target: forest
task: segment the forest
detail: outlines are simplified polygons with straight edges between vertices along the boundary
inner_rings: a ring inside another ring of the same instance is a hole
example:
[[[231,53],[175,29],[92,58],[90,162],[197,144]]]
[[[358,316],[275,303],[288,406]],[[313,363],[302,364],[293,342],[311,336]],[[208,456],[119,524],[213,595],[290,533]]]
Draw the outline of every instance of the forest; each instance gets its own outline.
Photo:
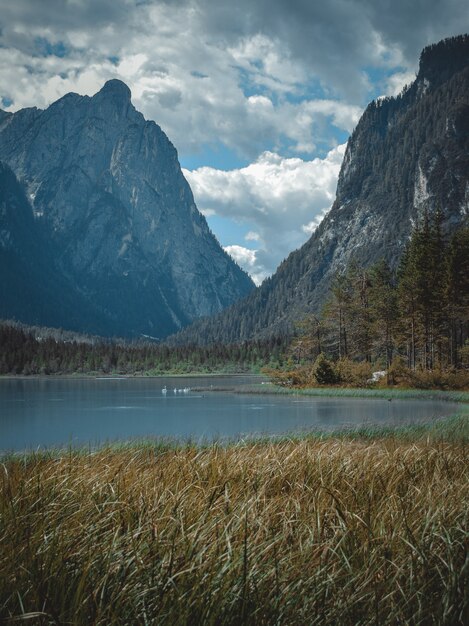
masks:
[[[329,383],[364,383],[371,378],[373,370],[379,369],[386,373],[386,383],[393,384],[407,378],[407,382],[431,386],[444,378],[445,374],[460,372],[459,379],[463,386],[469,382],[466,374],[469,367],[469,227],[459,228],[447,242],[442,232],[442,214],[438,210],[431,216],[427,211],[415,226],[396,272],[383,260],[368,269],[352,262],[345,272],[336,273],[332,282],[329,296],[320,316],[310,315],[298,325],[298,333],[289,347],[289,363],[283,370],[272,374],[280,382],[290,381],[294,384]]]
[[[230,345],[219,344],[203,347],[193,345],[173,347],[142,341],[134,343],[108,340],[101,338],[81,336],[74,337],[72,333],[56,333],[41,329],[33,329],[9,322],[0,324],[0,375],[108,374],[119,375],[150,375],[225,372],[256,372],[265,364],[275,365],[282,364],[282,356],[287,348],[287,338],[273,338],[263,341],[253,341]]]

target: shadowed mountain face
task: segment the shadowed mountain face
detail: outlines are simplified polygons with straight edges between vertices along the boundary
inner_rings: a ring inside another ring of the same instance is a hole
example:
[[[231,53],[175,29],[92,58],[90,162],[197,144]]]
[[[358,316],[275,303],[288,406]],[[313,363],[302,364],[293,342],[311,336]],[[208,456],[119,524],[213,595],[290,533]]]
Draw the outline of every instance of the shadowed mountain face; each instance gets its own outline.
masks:
[[[43,281],[48,281],[47,269],[66,286],[71,303],[75,297],[75,314],[72,321],[67,310],[58,304],[53,323],[42,300],[46,295],[25,277],[23,289],[32,299],[30,310],[39,313],[25,317],[21,313],[22,296],[17,293],[8,293],[10,305],[0,304],[0,315],[48,325],[60,323],[64,327],[104,334],[166,336],[199,317],[215,314],[254,289],[252,281],[221,248],[197,209],[189,186],[181,173],[176,150],[158,125],[145,119],[132,105],[130,91],[122,81],[111,80],[93,97],[68,94],[43,111],[33,108],[0,115],[0,160],[9,166],[26,193],[19,204],[31,206],[14,219],[27,221],[31,241],[43,242],[31,248],[22,237],[16,237],[15,255],[2,260],[1,274],[15,275],[18,262],[32,266],[41,260]],[[7,201],[1,224],[4,240],[14,224]]]
[[[328,295],[329,285],[335,272],[343,270],[353,259],[367,267],[384,257],[393,267],[397,265],[416,218],[426,210],[441,209],[444,215],[443,229],[450,234],[469,217],[469,36],[459,36],[426,48],[421,55],[419,73],[414,83],[396,98],[388,98],[370,103],[349,140],[339,178],[336,199],[331,210],[307,243],[288,257],[279,267],[275,274],[247,297],[211,320],[201,320],[170,340],[179,343],[198,341],[209,343],[219,341],[231,342],[274,335],[291,331],[294,323],[310,312],[319,311]]]
[[[66,319],[70,328],[87,328],[94,327],[101,335],[107,331],[108,321],[96,307],[73,289],[69,282],[57,268],[53,247],[35,222],[31,207],[25,195],[24,190],[9,167],[0,162],[0,318],[14,318],[32,322],[36,320],[47,320],[52,326],[61,327]]]

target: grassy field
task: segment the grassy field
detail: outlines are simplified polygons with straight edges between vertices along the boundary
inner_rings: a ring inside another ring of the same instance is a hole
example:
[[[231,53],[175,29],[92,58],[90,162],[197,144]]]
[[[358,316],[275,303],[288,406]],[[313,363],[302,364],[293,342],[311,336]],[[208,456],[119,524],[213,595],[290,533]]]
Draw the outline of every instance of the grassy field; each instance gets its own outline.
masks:
[[[151,444],[89,451],[71,451],[4,458],[0,470],[0,619],[9,624],[26,619],[33,624],[221,624],[309,625],[406,624],[465,624],[469,615],[469,474],[468,417],[460,416],[426,428],[397,433],[379,432],[288,440],[202,447]]]

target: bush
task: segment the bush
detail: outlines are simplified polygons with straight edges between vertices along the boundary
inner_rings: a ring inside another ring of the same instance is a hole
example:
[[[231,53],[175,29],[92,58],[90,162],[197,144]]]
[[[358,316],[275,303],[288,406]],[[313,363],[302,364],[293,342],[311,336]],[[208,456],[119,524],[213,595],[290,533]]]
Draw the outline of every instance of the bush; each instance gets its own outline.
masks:
[[[262,368],[262,373],[268,376],[273,383],[280,386],[289,387],[307,387],[313,386],[316,382],[311,365],[307,366],[298,366],[287,370],[266,368]]]
[[[410,371],[406,366],[404,360],[399,356],[394,358],[390,365],[388,369],[388,374],[386,378],[380,379],[379,384],[386,386],[389,385],[395,385],[404,384],[408,379]]]
[[[313,371],[316,382],[321,385],[335,384],[339,382],[339,377],[336,371],[332,362],[327,359],[322,352],[317,358],[314,364]]]
[[[371,364],[365,361],[355,362],[347,358],[342,358],[335,364],[335,368],[338,379],[338,382],[354,387],[364,387],[368,386],[368,382],[372,376],[372,368]]]
[[[420,389],[464,390],[469,388],[469,370],[445,370],[441,369],[427,370],[419,369],[413,370],[405,366],[403,359],[398,356],[392,363],[388,371],[389,384]]]

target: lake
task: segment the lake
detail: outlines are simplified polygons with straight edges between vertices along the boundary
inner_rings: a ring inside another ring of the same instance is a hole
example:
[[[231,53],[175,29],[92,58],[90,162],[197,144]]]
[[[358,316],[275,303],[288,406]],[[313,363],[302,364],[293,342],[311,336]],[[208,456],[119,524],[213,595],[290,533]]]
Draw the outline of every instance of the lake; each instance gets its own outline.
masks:
[[[197,391],[193,388],[228,387],[235,387],[241,392],[244,386],[263,379],[249,376],[185,377],[183,378],[112,378],[78,379],[45,378],[41,379],[0,379],[0,450],[16,451],[46,447],[92,445],[108,442],[155,437],[187,439],[198,441],[249,436],[304,432],[310,430],[327,430],[339,427],[378,424],[401,425],[456,413],[461,408],[456,403],[431,400],[401,400],[311,397],[284,395],[254,395],[246,393]]]

